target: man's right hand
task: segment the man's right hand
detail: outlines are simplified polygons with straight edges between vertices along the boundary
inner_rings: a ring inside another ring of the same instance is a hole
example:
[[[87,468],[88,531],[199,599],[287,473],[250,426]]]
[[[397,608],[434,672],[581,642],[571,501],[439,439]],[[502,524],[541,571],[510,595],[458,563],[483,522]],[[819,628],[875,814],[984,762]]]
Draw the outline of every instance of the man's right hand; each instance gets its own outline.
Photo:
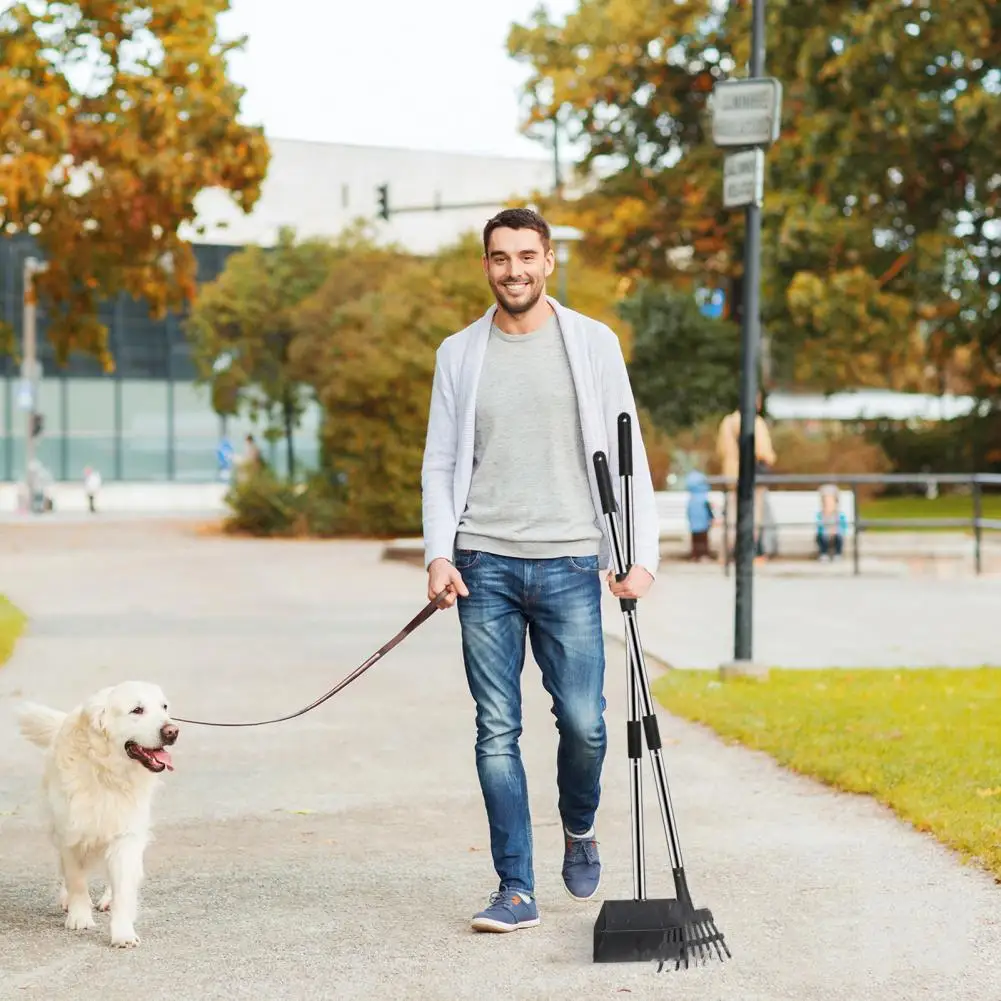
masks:
[[[428,566],[428,600],[434,600],[441,592],[445,592],[441,600],[441,607],[445,608],[452,607],[459,596],[467,597],[469,593],[460,573],[451,562],[444,558],[437,558]]]

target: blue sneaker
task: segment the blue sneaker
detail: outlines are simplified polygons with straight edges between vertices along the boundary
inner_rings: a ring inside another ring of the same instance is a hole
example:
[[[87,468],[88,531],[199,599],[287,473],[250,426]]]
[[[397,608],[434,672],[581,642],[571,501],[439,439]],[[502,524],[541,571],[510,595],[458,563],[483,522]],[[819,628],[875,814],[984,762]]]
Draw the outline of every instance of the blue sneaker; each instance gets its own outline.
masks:
[[[579,901],[585,901],[591,899],[597,891],[601,875],[601,866],[597,844],[592,832],[588,837],[580,838],[572,836],[570,832],[565,831],[565,851],[562,872],[565,888],[572,898]]]
[[[491,894],[487,908],[475,915],[472,921],[473,930],[484,932],[510,932],[523,928],[535,926],[540,923],[536,901],[530,896],[519,890],[501,890]]]

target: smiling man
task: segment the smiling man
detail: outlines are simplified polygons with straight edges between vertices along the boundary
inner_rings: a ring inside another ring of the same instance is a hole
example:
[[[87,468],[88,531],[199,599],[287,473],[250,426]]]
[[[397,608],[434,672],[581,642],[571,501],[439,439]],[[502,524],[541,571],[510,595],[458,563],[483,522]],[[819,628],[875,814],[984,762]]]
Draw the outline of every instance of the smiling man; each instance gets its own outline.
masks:
[[[555,266],[548,223],[534,211],[510,208],[493,217],[485,226],[483,269],[497,303],[469,327],[447,338],[437,351],[422,475],[424,537],[429,599],[445,591],[447,605],[458,604],[464,667],[476,711],[476,766],[487,815],[492,857],[500,885],[473,920],[475,930],[505,932],[538,924],[529,797],[518,741],[522,730],[521,685],[527,638],[553,705],[559,737],[557,756],[558,808],[564,832],[563,882],[571,898],[589,901],[598,889],[601,867],[594,827],[606,748],[601,572],[616,596],[641,598],[650,587],[659,563],[659,540],[653,488],[623,356],[616,336],[607,326],[566,308],[547,295],[546,283]],[[617,419],[623,411],[632,415],[636,562],[623,582],[615,581],[591,456],[598,449],[606,452],[617,487]]]

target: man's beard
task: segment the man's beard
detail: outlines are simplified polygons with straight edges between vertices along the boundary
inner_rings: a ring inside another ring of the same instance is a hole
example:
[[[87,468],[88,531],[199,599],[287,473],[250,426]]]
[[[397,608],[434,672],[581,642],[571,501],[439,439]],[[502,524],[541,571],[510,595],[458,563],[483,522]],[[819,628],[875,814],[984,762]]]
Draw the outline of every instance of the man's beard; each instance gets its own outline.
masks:
[[[530,282],[527,296],[523,299],[511,301],[505,293],[504,283],[492,284],[492,289],[499,305],[507,312],[512,315],[520,315],[532,309],[541,299],[543,292],[543,285],[540,281],[537,285]]]

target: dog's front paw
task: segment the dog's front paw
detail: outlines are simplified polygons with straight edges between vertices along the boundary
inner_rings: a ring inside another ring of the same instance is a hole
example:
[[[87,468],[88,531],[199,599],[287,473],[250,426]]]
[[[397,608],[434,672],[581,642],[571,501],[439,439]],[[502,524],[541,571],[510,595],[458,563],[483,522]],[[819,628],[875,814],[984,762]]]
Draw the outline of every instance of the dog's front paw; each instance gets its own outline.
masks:
[[[91,929],[95,927],[95,922],[90,911],[88,911],[70,909],[65,920],[65,928],[72,931],[79,931]]]
[[[111,933],[111,946],[119,948],[133,948],[138,946],[141,941],[134,928],[129,926],[120,929],[116,928],[112,928]]]

